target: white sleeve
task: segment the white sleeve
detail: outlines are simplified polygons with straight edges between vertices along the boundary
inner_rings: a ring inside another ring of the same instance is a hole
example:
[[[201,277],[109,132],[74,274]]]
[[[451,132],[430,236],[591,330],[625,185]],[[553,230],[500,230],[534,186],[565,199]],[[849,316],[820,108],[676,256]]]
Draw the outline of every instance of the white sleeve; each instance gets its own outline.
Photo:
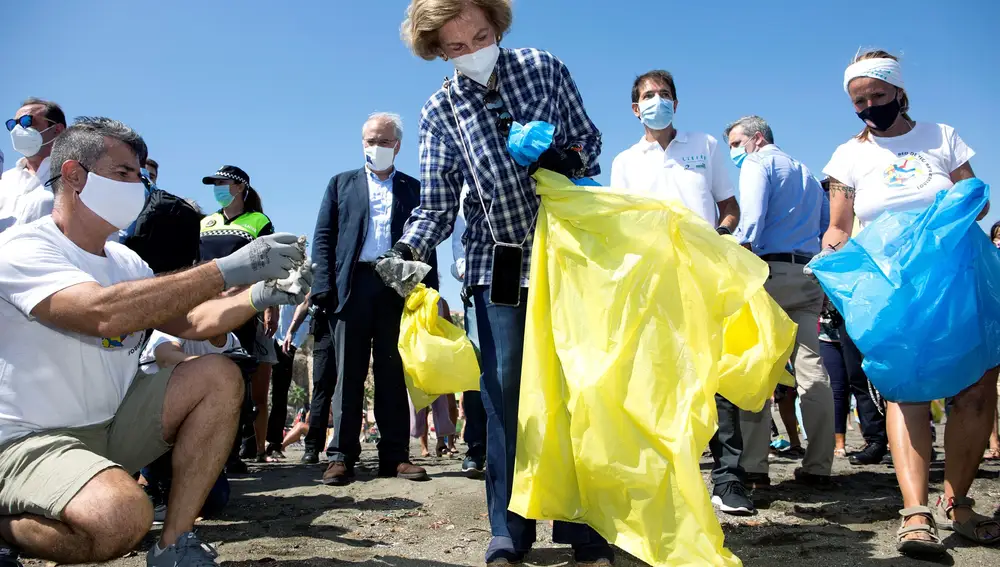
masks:
[[[610,182],[610,187],[618,189],[628,189],[627,179],[625,170],[626,152],[622,152],[615,157],[612,164]]]
[[[31,317],[31,312],[36,305],[45,299],[62,290],[80,284],[92,282],[96,283],[96,279],[75,265],[52,243],[36,235],[23,235],[7,239],[0,247],[0,297],[13,305],[26,316]]]
[[[963,165],[971,160],[975,153],[962,139],[954,128],[946,125],[942,125],[943,132],[950,148],[952,160],[950,166],[949,172],[953,172]]]
[[[710,155],[711,167],[711,177],[712,183],[711,192],[716,203],[724,201],[735,196],[735,191],[728,173],[728,156],[724,155],[720,149],[721,144],[712,136],[707,136]]]
[[[827,165],[823,169],[823,173],[827,176],[836,180],[852,188],[856,188],[857,184],[853,174],[853,160],[851,159],[850,142],[839,146],[835,151]]]
[[[160,331],[154,330],[150,336],[150,338],[140,357],[140,364],[147,364],[154,363],[156,359],[155,352],[158,346],[167,343],[176,343],[183,347],[183,340],[164,333]]]

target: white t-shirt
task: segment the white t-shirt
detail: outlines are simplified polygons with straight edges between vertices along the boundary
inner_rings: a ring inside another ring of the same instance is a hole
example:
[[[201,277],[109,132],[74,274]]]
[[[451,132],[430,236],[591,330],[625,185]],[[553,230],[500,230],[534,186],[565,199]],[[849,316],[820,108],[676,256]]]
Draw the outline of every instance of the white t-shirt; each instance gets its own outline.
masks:
[[[674,139],[665,150],[656,142],[649,142],[644,138],[630,148],[617,155],[612,164],[611,187],[678,201],[715,227],[718,221],[718,203],[736,195],[727,171],[728,154],[720,149],[718,141],[713,136],[702,133],[678,131]]]
[[[883,137],[869,136],[869,140],[863,141],[854,138],[838,147],[822,172],[855,190],[854,209],[861,226],[865,226],[886,211],[900,211],[924,208],[934,202],[937,193],[953,186],[950,174],[971,159],[975,152],[965,144],[954,129],[948,125],[920,122],[910,132],[896,137]]]
[[[30,223],[52,213],[54,198],[52,191],[43,185],[50,179],[50,158],[44,158],[35,174],[26,170],[27,158],[21,158],[16,163],[15,167],[5,172],[0,180],[0,233],[12,226]]]
[[[179,343],[183,353],[193,356],[202,356],[212,354],[220,354],[240,348],[240,342],[233,333],[228,333],[225,345],[221,347],[217,347],[207,340],[191,340],[175,337],[159,331],[154,331],[140,357],[140,367],[143,372],[149,375],[157,373],[160,369],[156,362],[155,350],[159,346],[166,343]]]
[[[32,223],[11,228],[0,235],[0,444],[32,432],[57,428],[86,426],[105,422],[114,416],[138,370],[138,361],[146,332],[139,332],[117,337],[98,338],[50,327],[32,318],[29,314],[37,304],[60,290],[83,283],[94,282],[106,287],[120,282],[152,277],[153,273],[137,254],[118,243],[106,243],[104,256],[96,256],[79,248],[58,229],[50,215]]]

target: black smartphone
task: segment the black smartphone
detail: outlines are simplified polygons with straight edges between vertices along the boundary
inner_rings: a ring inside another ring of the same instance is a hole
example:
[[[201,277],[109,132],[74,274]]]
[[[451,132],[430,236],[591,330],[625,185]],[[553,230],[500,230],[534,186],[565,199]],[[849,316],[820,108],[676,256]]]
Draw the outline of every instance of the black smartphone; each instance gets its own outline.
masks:
[[[492,262],[492,276],[490,292],[490,302],[497,305],[514,306],[520,306],[521,288],[520,283],[523,258],[523,248],[517,245],[498,243],[494,246]]]

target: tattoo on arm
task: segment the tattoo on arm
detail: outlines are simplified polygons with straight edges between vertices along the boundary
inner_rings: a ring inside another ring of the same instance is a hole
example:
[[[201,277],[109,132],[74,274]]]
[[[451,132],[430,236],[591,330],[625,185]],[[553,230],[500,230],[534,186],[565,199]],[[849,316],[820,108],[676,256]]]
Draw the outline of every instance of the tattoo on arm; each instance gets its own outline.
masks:
[[[846,186],[842,183],[835,181],[831,181],[829,185],[829,189],[831,194],[836,193],[841,193],[849,200],[853,200],[856,192],[855,188]]]

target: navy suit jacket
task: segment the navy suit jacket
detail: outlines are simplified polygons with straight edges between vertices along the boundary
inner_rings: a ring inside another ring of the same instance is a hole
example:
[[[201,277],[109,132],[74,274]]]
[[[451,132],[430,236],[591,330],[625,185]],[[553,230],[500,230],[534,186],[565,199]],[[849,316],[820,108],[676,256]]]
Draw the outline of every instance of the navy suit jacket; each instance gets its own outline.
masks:
[[[318,215],[312,247],[312,260],[317,266],[312,287],[312,295],[316,300],[316,304],[331,313],[338,313],[347,302],[351,291],[351,279],[368,232],[370,214],[367,169],[361,168],[338,174],[331,179],[327,187]],[[394,243],[401,238],[405,224],[414,208],[419,204],[420,183],[415,179],[397,170],[393,179],[393,206],[391,216],[391,237]],[[427,260],[433,269],[423,281],[428,287],[438,288],[436,252]]]

